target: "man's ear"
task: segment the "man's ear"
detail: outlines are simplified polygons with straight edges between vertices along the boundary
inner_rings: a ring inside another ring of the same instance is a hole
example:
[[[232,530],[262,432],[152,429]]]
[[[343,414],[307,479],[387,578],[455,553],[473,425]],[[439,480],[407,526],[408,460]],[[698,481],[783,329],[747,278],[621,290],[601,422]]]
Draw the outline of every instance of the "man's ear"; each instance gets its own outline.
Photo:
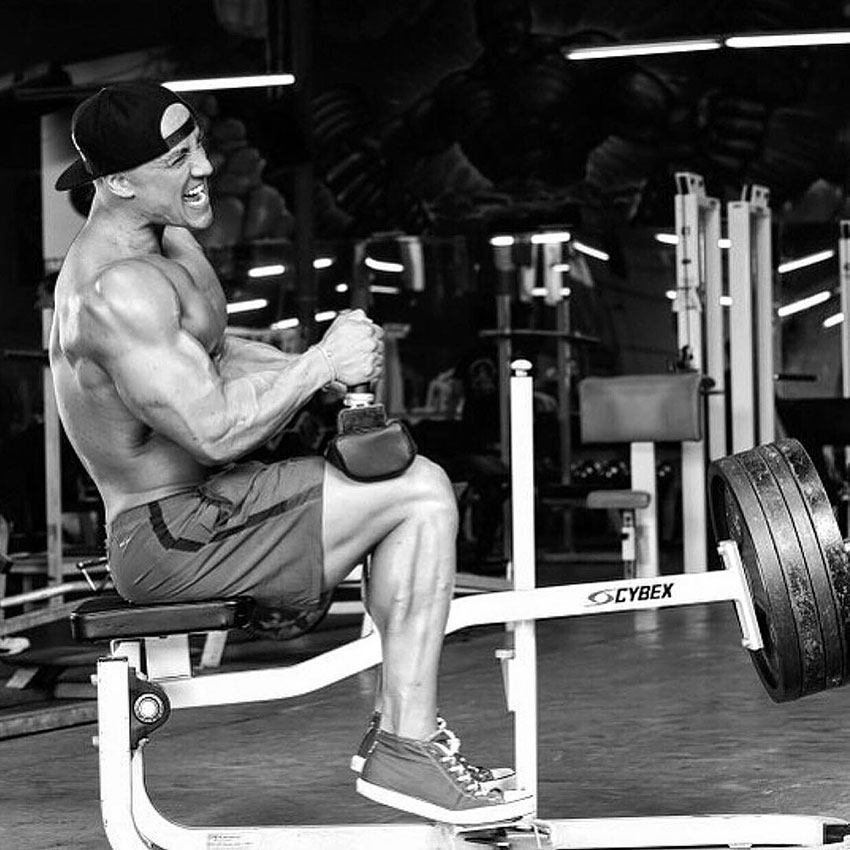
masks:
[[[125,172],[119,172],[114,174],[108,175],[103,178],[109,191],[115,195],[122,198],[131,198],[135,196],[135,190],[129,177]]]

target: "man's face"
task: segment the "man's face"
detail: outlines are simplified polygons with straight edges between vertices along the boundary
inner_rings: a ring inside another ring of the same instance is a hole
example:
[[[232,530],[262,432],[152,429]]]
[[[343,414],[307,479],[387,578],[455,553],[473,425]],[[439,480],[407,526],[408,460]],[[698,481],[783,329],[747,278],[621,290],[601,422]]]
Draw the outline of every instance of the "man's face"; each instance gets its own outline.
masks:
[[[137,199],[152,222],[156,224],[185,226],[191,229],[203,229],[210,226],[213,220],[208,181],[213,169],[204,149],[200,130],[196,127],[189,136],[176,144],[165,154],[128,172]],[[164,137],[183,125],[190,114],[183,104],[171,104],[162,117],[162,132]]]

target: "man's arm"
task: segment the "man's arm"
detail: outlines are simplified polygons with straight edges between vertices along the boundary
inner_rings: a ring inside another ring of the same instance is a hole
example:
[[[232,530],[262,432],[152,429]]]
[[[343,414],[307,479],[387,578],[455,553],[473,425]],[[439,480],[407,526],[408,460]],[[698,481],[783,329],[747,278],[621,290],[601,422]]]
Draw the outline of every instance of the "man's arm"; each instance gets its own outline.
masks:
[[[133,415],[157,432],[179,444],[202,463],[219,464],[237,458],[269,438],[321,387],[333,377],[325,356],[315,348],[291,359],[276,355],[254,369],[218,369],[196,338],[180,327],[180,304],[171,282],[155,265],[139,259],[107,270],[98,281],[99,296],[89,304],[90,331],[88,336],[92,357],[108,372],[123,402]]]

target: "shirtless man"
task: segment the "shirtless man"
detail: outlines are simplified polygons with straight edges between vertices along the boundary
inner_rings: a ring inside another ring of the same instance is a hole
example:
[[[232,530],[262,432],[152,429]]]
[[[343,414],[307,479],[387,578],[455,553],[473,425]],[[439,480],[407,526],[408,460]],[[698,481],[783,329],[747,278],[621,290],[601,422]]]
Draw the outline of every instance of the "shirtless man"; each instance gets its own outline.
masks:
[[[178,96],[155,83],[109,85],[80,105],[73,117],[72,136],[80,157],[58,178],[56,189],[67,190],[92,181],[96,192],[89,216],[68,252],[56,285],[50,359],[61,418],[73,445],[99,489],[105,505],[110,566],[118,592],[133,603],[250,595],[261,605],[304,609],[317,605],[321,591],[339,584],[367,554],[372,554],[367,606],[382,639],[383,671],[379,707],[360,748],[358,791],[371,799],[436,820],[472,824],[523,816],[534,806],[527,792],[508,790],[487,769],[473,767],[458,753],[458,740],[437,717],[437,668],[453,589],[457,517],[453,489],[439,467],[420,456],[400,478],[368,484],[354,482],[317,456],[268,465],[236,461],[276,433],[313,394],[333,381],[352,386],[377,379],[383,367],[382,332],[359,309],[338,316],[321,341],[300,355],[287,355],[272,347],[225,334],[226,312],[223,288],[190,231],[208,227],[213,219],[208,182],[212,171],[192,109]]]

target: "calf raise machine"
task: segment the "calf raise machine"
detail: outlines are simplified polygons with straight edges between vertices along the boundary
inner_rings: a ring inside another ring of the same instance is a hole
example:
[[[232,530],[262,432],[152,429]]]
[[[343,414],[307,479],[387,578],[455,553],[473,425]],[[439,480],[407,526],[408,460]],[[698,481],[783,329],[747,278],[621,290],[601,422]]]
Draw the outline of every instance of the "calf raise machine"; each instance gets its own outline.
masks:
[[[712,466],[709,476],[710,502],[715,525],[724,538],[719,547],[725,570],[542,588],[535,588],[534,496],[532,430],[532,382],[527,361],[516,361],[510,384],[511,402],[513,589],[457,599],[452,604],[447,633],[483,624],[509,623],[510,647],[496,652],[502,664],[508,709],[514,713],[515,762],[518,785],[537,793],[536,620],[727,601],[734,602],[745,645],[773,699],[785,700],[844,683],[850,675],[842,604],[847,603],[847,558],[836,528],[828,527],[825,496],[797,444],[790,441],[728,458]],[[110,654],[97,662],[100,794],[104,827],[113,850],[215,850],[226,848],[249,850],[431,850],[476,846],[564,848],[807,846],[839,842],[850,832],[850,824],[836,819],[787,815],[613,818],[609,819],[540,819],[465,828],[425,822],[327,826],[185,827],[167,819],[155,809],[144,787],[143,747],[176,709],[282,699],[308,693],[381,663],[379,636],[375,632],[290,667],[192,676],[188,633],[238,627],[248,613],[250,599],[135,606],[95,597],[71,616],[74,633],[81,640],[111,640]],[[776,494],[796,499],[797,514],[772,514]],[[785,536],[806,541],[806,551],[793,553],[775,540],[784,528]]]

